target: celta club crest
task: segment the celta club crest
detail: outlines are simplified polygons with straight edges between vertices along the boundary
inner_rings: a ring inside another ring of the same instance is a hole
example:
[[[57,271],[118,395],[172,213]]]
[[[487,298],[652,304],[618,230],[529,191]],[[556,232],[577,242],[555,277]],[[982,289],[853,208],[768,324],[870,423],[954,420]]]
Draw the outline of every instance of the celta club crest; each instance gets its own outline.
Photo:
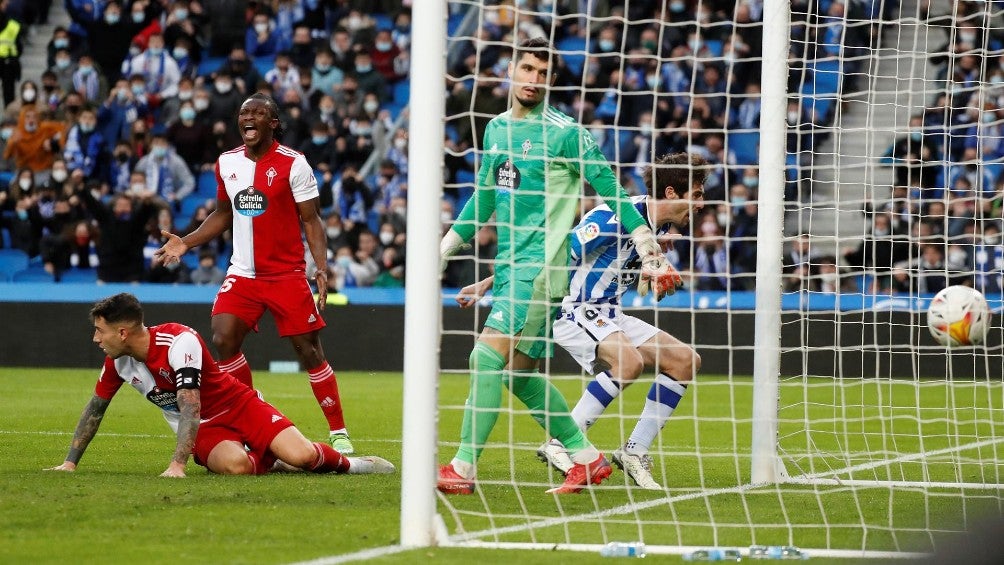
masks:
[[[530,140],[526,139],[522,144],[522,156],[524,159],[527,157],[528,153],[532,147]]]
[[[270,167],[266,172],[267,183],[270,188],[274,179],[278,175],[274,167]]]

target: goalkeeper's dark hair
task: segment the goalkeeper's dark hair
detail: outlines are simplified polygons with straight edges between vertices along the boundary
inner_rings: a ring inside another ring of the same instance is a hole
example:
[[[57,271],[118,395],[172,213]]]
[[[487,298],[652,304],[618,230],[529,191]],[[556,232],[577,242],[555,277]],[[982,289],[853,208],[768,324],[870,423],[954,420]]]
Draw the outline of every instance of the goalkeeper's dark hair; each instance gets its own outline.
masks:
[[[129,293],[120,293],[101,300],[94,305],[90,312],[90,318],[92,322],[97,318],[101,318],[110,323],[130,322],[134,325],[142,325],[144,318],[143,310],[137,298]]]
[[[517,47],[513,56],[513,61],[519,62],[525,54],[529,54],[542,61],[547,61],[550,67],[553,63],[553,50],[549,41],[543,37],[537,37],[524,40]]]
[[[256,92],[248,97],[245,101],[250,100],[257,100],[266,104],[270,111],[272,118],[280,121],[273,131],[273,139],[279,141],[285,136],[285,129],[283,124],[279,118],[279,108],[274,99],[270,96],[261,92]]]
[[[643,176],[649,194],[657,199],[665,198],[664,188],[671,187],[677,196],[681,197],[691,190],[694,184],[704,184],[710,171],[709,162],[698,154],[681,152],[661,156],[645,169]]]

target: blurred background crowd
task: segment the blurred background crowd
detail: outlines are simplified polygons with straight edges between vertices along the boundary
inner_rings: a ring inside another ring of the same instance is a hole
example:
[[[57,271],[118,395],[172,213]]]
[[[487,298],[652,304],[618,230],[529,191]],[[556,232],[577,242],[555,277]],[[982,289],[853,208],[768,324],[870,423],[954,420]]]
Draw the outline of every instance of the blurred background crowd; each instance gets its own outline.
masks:
[[[328,237],[332,290],[355,286],[403,286],[408,192],[408,97],[410,85],[411,1],[395,0],[1,0],[0,75],[4,107],[0,135],[0,207],[3,247],[23,251],[24,261],[0,276],[15,280],[78,280],[219,284],[230,254],[227,237],[189,253],[182,265],[166,269],[149,264],[163,229],[184,235],[198,227],[215,205],[214,163],[218,154],[241,144],[234,117],[244,97],[259,90],[276,99],[286,131],[281,142],[304,153],[318,178]],[[479,11],[471,4],[451,3],[445,93],[447,127],[442,224],[447,227],[471,194],[481,136],[488,121],[508,106],[506,70],[514,44],[527,37],[550,36],[560,52],[549,102],[587,125],[631,195],[644,192],[641,173],[655,155],[679,151],[699,152],[712,165],[706,188],[708,203],[670,256],[695,290],[752,290],[755,281],[763,1],[759,0],[633,0],[628,4],[606,0],[487,0]],[[931,57],[943,86],[878,159],[894,173],[888,197],[864,203],[872,227],[858,245],[818,254],[808,233],[789,238],[784,254],[788,290],[883,292],[934,292],[955,281],[1000,293],[1002,259],[1000,233],[1004,112],[1004,30],[1000,2],[961,2],[945,17],[921,13],[946,40]],[[794,208],[810,200],[805,184],[814,151],[826,141],[841,99],[867,87],[861,63],[896,28],[888,23],[901,15],[897,3],[874,0],[793,0],[785,198]],[[477,245],[449,265],[443,286],[458,288],[490,273],[496,234],[489,226],[477,233]],[[42,68],[32,69],[18,60],[29,50],[44,52]],[[52,25],[57,14],[70,17],[68,25]],[[587,186],[583,212],[595,203]]]

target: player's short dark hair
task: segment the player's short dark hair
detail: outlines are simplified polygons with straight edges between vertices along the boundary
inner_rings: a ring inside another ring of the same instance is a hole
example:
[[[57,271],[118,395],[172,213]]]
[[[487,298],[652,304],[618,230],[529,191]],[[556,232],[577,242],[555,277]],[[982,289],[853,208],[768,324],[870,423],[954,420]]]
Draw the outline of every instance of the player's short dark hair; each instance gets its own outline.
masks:
[[[523,40],[517,47],[513,56],[513,60],[518,62],[524,55],[528,54],[533,56],[539,60],[546,61],[550,66],[553,62],[553,50],[550,43],[546,38],[540,37]]]
[[[142,325],[144,318],[142,307],[136,297],[129,293],[121,293],[99,300],[90,311],[90,317],[92,321],[101,318],[109,323],[130,322],[136,325]]]
[[[695,183],[704,184],[709,173],[709,165],[706,159],[695,153],[680,152],[661,156],[645,169],[643,176],[644,181],[648,189],[649,194],[657,199],[665,198],[664,188],[671,187],[677,196],[683,196],[690,191]]]

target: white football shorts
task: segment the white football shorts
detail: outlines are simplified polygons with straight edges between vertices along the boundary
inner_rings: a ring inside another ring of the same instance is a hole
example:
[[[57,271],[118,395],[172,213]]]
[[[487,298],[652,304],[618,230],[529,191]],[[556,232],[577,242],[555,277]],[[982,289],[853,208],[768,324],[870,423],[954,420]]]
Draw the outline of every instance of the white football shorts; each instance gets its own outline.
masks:
[[[591,375],[600,372],[596,366],[597,358],[597,348],[602,341],[615,332],[623,332],[635,347],[639,347],[662,330],[640,319],[624,314],[620,308],[607,305],[599,306],[583,304],[577,306],[567,304],[562,306],[559,316],[553,324],[553,337],[556,343],[563,348]]]

